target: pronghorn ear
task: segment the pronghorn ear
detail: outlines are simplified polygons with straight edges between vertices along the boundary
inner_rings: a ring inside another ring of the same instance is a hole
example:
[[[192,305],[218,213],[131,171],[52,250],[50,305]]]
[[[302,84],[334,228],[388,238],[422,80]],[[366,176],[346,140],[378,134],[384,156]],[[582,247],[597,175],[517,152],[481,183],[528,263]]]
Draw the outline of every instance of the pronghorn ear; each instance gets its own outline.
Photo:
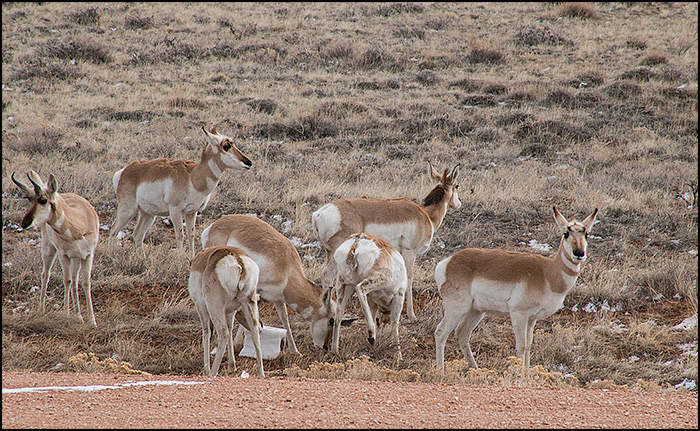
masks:
[[[568,222],[555,206],[553,206],[554,217],[555,221],[561,230],[568,226]]]
[[[52,173],[49,178],[47,185],[47,190],[50,195],[54,195],[57,192],[58,188],[57,180],[54,174]]]
[[[429,174],[431,178],[434,182],[439,182],[442,180],[442,176],[437,172],[430,161],[428,161],[429,167]]]
[[[459,169],[461,165],[461,163],[458,163],[453,169],[450,175],[450,178],[453,183],[459,176]]]
[[[327,307],[329,307],[331,302],[331,288],[326,288],[328,289],[325,289],[322,299],[323,305]]]
[[[598,211],[598,208],[595,208],[593,212],[585,219],[582,221],[582,225],[583,225],[587,232],[590,232],[590,229],[595,222]]]
[[[219,143],[221,139],[219,134],[218,133],[215,129],[213,124],[209,124],[209,131],[203,126],[202,125],[202,130],[203,130],[207,137],[218,144]]]

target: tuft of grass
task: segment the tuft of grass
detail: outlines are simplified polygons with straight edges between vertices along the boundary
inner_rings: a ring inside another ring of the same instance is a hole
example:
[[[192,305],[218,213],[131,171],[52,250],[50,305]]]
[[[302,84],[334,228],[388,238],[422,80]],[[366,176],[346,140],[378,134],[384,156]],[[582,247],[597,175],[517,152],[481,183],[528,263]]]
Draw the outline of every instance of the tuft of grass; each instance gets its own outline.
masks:
[[[558,6],[557,11],[558,16],[562,17],[586,19],[594,19],[598,18],[598,13],[593,5],[587,2],[564,2]]]
[[[84,40],[71,40],[66,42],[59,40],[53,40],[49,41],[43,46],[38,49],[38,56],[54,57],[59,59],[68,60],[83,60],[92,62],[98,64],[108,63],[113,60],[107,48],[102,46],[97,42]]]
[[[467,57],[468,61],[473,64],[499,64],[504,62],[505,58],[504,54],[497,50],[488,48],[478,47],[474,47],[471,51]]]
[[[563,36],[554,31],[551,27],[546,24],[528,24],[519,29],[513,38],[516,45],[527,46],[534,46],[543,44],[556,46],[559,45],[571,46],[575,43],[570,39]]]
[[[100,14],[96,8],[91,7],[86,9],[81,10],[67,14],[67,19],[80,25],[98,25],[100,18]]]
[[[143,30],[148,29],[153,27],[153,16],[137,16],[131,15],[124,18],[124,28],[131,30]]]

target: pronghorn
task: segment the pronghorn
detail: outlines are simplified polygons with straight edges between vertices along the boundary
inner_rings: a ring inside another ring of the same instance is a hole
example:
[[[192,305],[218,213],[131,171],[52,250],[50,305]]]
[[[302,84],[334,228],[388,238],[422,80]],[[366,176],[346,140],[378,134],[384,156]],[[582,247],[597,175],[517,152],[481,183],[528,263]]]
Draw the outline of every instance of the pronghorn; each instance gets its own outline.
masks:
[[[552,258],[534,254],[513,251],[477,249],[464,249],[438,263],[435,270],[435,277],[444,308],[444,316],[435,331],[437,368],[444,372],[444,351],[447,338],[455,328],[461,350],[470,367],[477,368],[469,343],[470,334],[486,314],[509,314],[515,335],[517,356],[524,360],[524,367],[529,367],[535,322],[550,316],[561,308],[566,294],[572,289],[581,270],[581,265],[586,258],[587,236],[596,219],[597,208],[580,223],[574,219],[569,223],[554,206],[554,218],[562,233],[562,238],[556,255]]]
[[[182,223],[184,218],[187,228],[190,255],[194,256],[194,233],[197,212],[203,211],[206,207],[213,191],[226,169],[244,170],[251,168],[251,162],[234,144],[233,139],[220,134],[210,125],[210,130],[202,129],[210,141],[203,150],[199,164],[191,160],[177,159],[159,159],[148,161],[135,161],[113,175],[113,185],[117,195],[118,205],[118,213],[110,232],[109,240],[110,244],[117,233],[138,213],[138,221],[133,233],[133,238],[136,246],[145,258],[143,242],[146,231],[151,227],[157,215],[169,215],[175,231],[177,248],[181,248],[183,244]]]
[[[29,180],[33,185],[33,190],[16,179],[13,172],[12,180],[25,194],[31,205],[20,226],[25,229],[34,227],[41,230],[41,250],[43,265],[41,284],[39,312],[44,313],[50,272],[57,255],[62,268],[64,280],[64,311],[69,316],[71,311],[70,302],[71,295],[79,318],[84,322],[80,309],[78,294],[78,284],[81,277],[86,300],[88,323],[96,327],[92,303],[90,278],[94,255],[99,235],[99,217],[91,204],[81,196],[71,193],[58,193],[58,184],[55,176],[51,173],[47,185],[33,169],[28,176]]]
[[[373,345],[376,338],[379,315],[389,315],[392,333],[398,349],[397,359],[402,360],[399,342],[399,322],[407,287],[407,273],[403,257],[389,242],[375,235],[364,233],[358,233],[352,235],[335,250],[334,259],[338,269],[338,280],[334,291],[339,302],[337,307],[333,335],[332,353],[338,354],[340,325],[346,305],[355,291],[367,321],[368,331],[368,341]]]
[[[426,252],[429,248],[434,234],[441,224],[450,206],[458,210],[461,205],[457,191],[458,187],[459,163],[449,174],[447,168],[441,176],[428,161],[430,178],[437,184],[425,198],[422,205],[416,204],[407,198],[383,199],[358,198],[354,199],[341,199],[321,207],[312,216],[313,228],[326,249],[326,264],[322,272],[322,283],[324,287],[332,285],[337,275],[337,269],[333,260],[333,254],[339,245],[353,233],[364,232],[375,234],[385,239],[402,254],[407,269],[408,285],[406,295],[406,306],[408,318],[414,320],[415,316],[412,291],[413,269],[416,257]]]
[[[254,216],[237,214],[223,216],[205,229],[201,236],[203,248],[225,245],[241,248],[257,263],[260,269],[260,278],[258,284],[258,292],[261,298],[274,304],[287,334],[287,343],[293,353],[300,354],[295,343],[288,318],[287,304],[309,322],[314,345],[326,349],[330,346],[336,304],[328,291],[324,292],[322,288],[313,284],[305,275],[301,258],[292,242],[267,223]]]
[[[259,275],[259,268],[252,258],[240,249],[234,247],[220,246],[202,250],[195,257],[192,263],[188,286],[189,294],[196,306],[202,326],[202,343],[204,355],[204,372],[210,376],[217,376],[224,352],[228,345],[228,368],[230,373],[236,370],[235,357],[231,333],[233,320],[238,310],[242,312],[243,318],[237,320],[251,332],[255,348],[259,375],[264,378],[262,355],[260,344],[260,327],[258,309],[258,295],[256,291]],[[217,352],[211,367],[209,362],[211,329],[210,320],[216,329],[218,339]]]

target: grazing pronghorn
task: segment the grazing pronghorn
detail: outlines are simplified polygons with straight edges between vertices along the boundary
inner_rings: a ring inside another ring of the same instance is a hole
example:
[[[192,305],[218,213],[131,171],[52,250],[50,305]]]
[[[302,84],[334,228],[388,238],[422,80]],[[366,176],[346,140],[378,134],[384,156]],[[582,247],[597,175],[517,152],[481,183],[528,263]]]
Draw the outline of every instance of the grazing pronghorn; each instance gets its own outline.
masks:
[[[326,349],[330,346],[336,304],[328,291],[324,292],[322,288],[313,284],[305,275],[301,258],[292,242],[267,223],[254,216],[237,214],[223,216],[205,229],[201,236],[203,248],[225,245],[241,248],[257,263],[260,269],[260,277],[258,283],[258,292],[261,298],[274,304],[287,334],[287,342],[292,352],[300,354],[294,340],[289,321],[287,310],[288,305],[310,323],[310,328],[314,345]],[[348,325],[348,321],[342,323]]]
[[[535,322],[550,316],[562,307],[565,296],[573,287],[586,257],[587,236],[596,218],[597,208],[581,222],[574,220],[568,222],[554,206],[554,220],[562,232],[562,238],[556,255],[552,258],[534,254],[513,251],[477,249],[464,249],[438,263],[434,271],[439,293],[443,300],[444,316],[435,331],[437,368],[444,372],[444,351],[447,338],[455,328],[460,347],[470,367],[477,368],[469,343],[470,334],[486,314],[509,314],[515,335],[517,356],[524,360],[524,367],[529,367]]]
[[[365,232],[377,235],[385,239],[402,254],[407,269],[408,285],[406,295],[406,306],[408,318],[415,319],[412,290],[413,270],[416,257],[426,252],[429,248],[434,234],[441,224],[450,206],[457,209],[461,206],[457,191],[458,187],[459,163],[449,174],[447,168],[441,176],[428,161],[430,178],[437,184],[425,198],[421,206],[404,197],[391,199],[369,199],[365,198],[341,199],[321,207],[312,216],[313,228],[326,249],[326,264],[322,272],[322,285],[331,286],[336,279],[337,271],[333,255],[338,246],[354,233]]]
[[[175,231],[177,248],[181,248],[183,244],[182,223],[184,218],[187,228],[190,255],[194,256],[194,233],[197,212],[203,211],[206,207],[213,191],[226,169],[244,170],[251,168],[251,162],[234,144],[233,139],[220,134],[210,125],[210,130],[202,129],[211,142],[204,147],[199,164],[191,160],[177,159],[159,159],[148,161],[135,161],[113,175],[113,185],[117,195],[118,205],[118,213],[110,232],[109,240],[110,245],[114,236],[138,213],[138,221],[133,233],[134,242],[144,257],[143,241],[146,232],[152,225],[156,216],[169,215]]]
[[[252,258],[239,248],[224,246],[203,249],[195,257],[192,263],[188,286],[189,294],[196,306],[202,326],[202,343],[204,355],[204,371],[206,375],[217,376],[224,352],[228,349],[228,369],[230,373],[236,370],[233,342],[231,334],[234,318],[239,310],[243,313],[243,319],[238,318],[239,322],[251,332],[256,353],[259,376],[264,377],[262,354],[260,343],[260,327],[258,309],[258,295],[256,291],[259,275],[259,268]],[[210,369],[209,359],[211,330],[210,321],[215,326],[218,340],[217,352]]]
[[[333,335],[332,352],[338,354],[340,325],[346,305],[352,294],[356,293],[366,319],[368,328],[368,341],[373,345],[376,338],[379,316],[389,315],[392,334],[398,348],[397,359],[402,360],[399,341],[399,322],[407,287],[407,273],[403,257],[389,242],[375,235],[364,233],[358,233],[352,235],[335,250],[334,258],[338,271],[338,279],[335,290],[339,303],[337,307]]]
[[[25,194],[31,205],[20,226],[25,229],[34,227],[41,230],[41,251],[43,264],[39,311],[43,313],[45,308],[47,289],[51,269],[57,256],[62,268],[64,279],[64,311],[68,316],[71,312],[70,301],[71,295],[78,315],[84,323],[80,310],[78,291],[78,284],[81,277],[86,300],[88,323],[96,327],[91,295],[91,271],[99,234],[99,217],[91,204],[81,196],[71,193],[58,193],[58,185],[55,175],[51,174],[46,185],[33,169],[27,177],[33,185],[33,190],[16,179],[13,172],[12,180]]]

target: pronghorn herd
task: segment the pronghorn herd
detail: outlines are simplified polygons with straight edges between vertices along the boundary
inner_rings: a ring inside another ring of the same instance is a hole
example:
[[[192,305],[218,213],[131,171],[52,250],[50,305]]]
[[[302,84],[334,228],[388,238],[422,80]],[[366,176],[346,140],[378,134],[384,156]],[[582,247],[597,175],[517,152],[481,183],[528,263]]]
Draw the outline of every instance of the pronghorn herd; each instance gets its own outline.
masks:
[[[185,221],[189,255],[193,257],[187,289],[201,320],[205,374],[215,376],[228,349],[228,370],[234,372],[233,329],[234,319],[251,332],[255,347],[259,375],[264,377],[257,301],[261,298],[274,304],[287,335],[287,343],[292,353],[299,354],[289,321],[287,305],[308,322],[314,346],[339,354],[340,326],[349,326],[354,319],[344,319],[344,311],[353,294],[357,297],[366,320],[369,344],[375,343],[379,324],[389,322],[397,360],[401,360],[399,321],[405,301],[408,320],[416,320],[412,291],[415,259],[426,252],[449,209],[462,207],[458,195],[459,164],[440,173],[428,162],[428,174],[436,184],[420,205],[404,197],[391,199],[349,198],[325,204],[312,214],[311,225],[327,253],[319,287],[305,276],[302,261],[293,243],[269,224],[251,215],[227,214],[208,226],[201,234],[202,250],[195,255],[194,239],[196,215],[205,209],[225,170],[249,170],[253,163],[228,138],[211,127],[202,128],[209,142],[203,149],[199,163],[182,159],[135,161],[114,174],[113,183],[118,203],[117,215],[110,230],[108,245],[112,248],[115,235],[137,214],[138,220],[132,235],[136,251],[145,258],[144,237],[157,215],[169,216],[174,227],[177,249],[184,247],[182,226]],[[569,221],[553,206],[554,219],[562,234],[558,252],[551,258],[522,252],[466,248],[438,262],[434,274],[445,315],[435,329],[436,367],[444,371],[444,352],[447,339],[454,330],[463,355],[471,367],[477,367],[469,342],[471,333],[486,314],[509,314],[515,335],[517,356],[529,367],[535,323],[561,309],[566,294],[573,288],[587,254],[587,236],[596,220],[598,208],[582,221]],[[27,175],[32,187],[11,176],[31,204],[20,226],[40,229],[42,265],[39,312],[45,312],[46,292],[53,263],[58,256],[64,274],[64,312],[70,315],[71,301],[82,322],[77,289],[82,276],[89,325],[97,326],[91,300],[90,277],[95,250],[98,243],[99,217],[91,204],[79,195],[58,192],[58,179],[51,173],[46,185],[35,171]],[[217,332],[217,353],[210,366],[211,324]]]

